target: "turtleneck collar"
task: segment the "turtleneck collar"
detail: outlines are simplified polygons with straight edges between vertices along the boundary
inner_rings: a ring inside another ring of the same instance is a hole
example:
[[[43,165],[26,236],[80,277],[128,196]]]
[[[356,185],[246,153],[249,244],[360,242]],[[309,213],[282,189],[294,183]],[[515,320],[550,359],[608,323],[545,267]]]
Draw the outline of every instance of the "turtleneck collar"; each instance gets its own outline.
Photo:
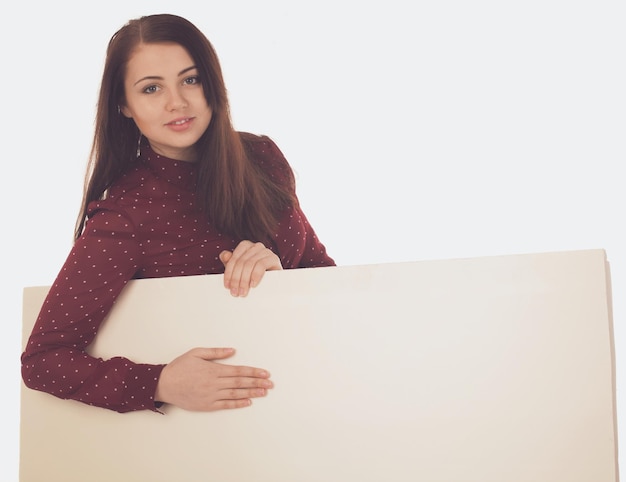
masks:
[[[197,165],[193,162],[183,161],[172,159],[156,153],[150,146],[148,142],[144,141],[141,145],[141,151],[138,160],[154,173],[155,176],[164,180],[171,184],[187,189],[195,189],[197,178]]]

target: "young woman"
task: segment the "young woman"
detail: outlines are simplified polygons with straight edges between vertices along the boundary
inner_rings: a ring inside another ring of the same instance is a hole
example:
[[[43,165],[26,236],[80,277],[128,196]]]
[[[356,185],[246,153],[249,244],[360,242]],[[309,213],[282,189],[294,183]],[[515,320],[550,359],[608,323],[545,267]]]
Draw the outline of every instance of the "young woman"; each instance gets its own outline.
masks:
[[[293,171],[276,145],[269,138],[234,131],[231,121],[227,96],[217,56],[207,38],[189,21],[173,15],[154,15],[132,20],[110,38],[97,109],[95,134],[82,207],[77,221],[74,246],[47,295],[22,357],[22,376],[27,387],[120,412],[157,409],[164,402],[187,409],[207,411],[248,406],[253,398],[266,395],[273,383],[264,369],[220,363],[234,353],[231,348],[196,348],[163,365],[139,364],[121,356],[106,360],[93,358],[86,351],[121,291],[130,279],[224,273],[224,284],[233,296],[246,296],[250,288],[258,284],[267,270],[335,265],[297,204]]]

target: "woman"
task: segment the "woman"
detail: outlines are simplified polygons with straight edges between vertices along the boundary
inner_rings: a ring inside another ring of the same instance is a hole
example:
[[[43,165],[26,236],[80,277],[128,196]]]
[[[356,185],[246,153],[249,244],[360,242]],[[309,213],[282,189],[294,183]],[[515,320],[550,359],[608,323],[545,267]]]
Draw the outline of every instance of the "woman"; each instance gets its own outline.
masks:
[[[268,138],[234,131],[231,121],[226,91],[217,57],[207,38],[189,21],[173,15],[153,15],[130,21],[113,36],[109,43],[98,103],[95,133],[82,207],[77,221],[74,246],[45,300],[22,357],[22,376],[27,387],[117,411],[154,410],[164,402],[190,410],[208,411],[249,406],[253,398],[264,396],[273,385],[268,373],[261,368],[229,365],[217,362],[234,354],[231,348],[195,348],[164,365],[139,364],[120,356],[107,360],[92,358],[86,350],[121,291],[130,279],[224,273],[224,284],[233,296],[246,296],[250,288],[258,284],[267,270],[334,265],[298,205],[293,172],[277,146]]]

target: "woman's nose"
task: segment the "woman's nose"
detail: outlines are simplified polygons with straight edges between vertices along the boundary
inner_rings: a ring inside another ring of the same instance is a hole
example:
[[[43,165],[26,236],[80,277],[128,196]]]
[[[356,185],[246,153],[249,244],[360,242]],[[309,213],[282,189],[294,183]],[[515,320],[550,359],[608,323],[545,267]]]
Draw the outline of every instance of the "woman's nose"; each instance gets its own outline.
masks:
[[[167,105],[166,107],[169,112],[177,110],[182,109],[188,106],[188,105],[184,97],[181,93],[176,90],[172,90],[168,99]]]

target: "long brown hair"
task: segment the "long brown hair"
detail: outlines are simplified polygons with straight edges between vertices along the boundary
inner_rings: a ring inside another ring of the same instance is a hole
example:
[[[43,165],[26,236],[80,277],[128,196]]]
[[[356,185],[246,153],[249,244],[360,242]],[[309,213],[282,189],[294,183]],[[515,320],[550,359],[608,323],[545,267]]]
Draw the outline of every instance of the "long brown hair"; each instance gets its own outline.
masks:
[[[94,138],[86,176],[82,205],[75,229],[75,240],[79,237],[85,225],[89,202],[105,198],[108,187],[135,161],[138,141],[141,135],[133,120],[119,114],[119,106],[125,105],[124,79],[128,60],[134,48],[141,43],[175,42],[185,48],[194,61],[199,73],[207,103],[212,108],[212,118],[208,128],[196,144],[198,155],[198,179],[196,195],[198,205],[218,229],[237,238],[266,242],[270,240],[281,210],[296,203],[293,185],[293,173],[289,170],[289,183],[276,183],[249,158],[241,134],[233,129],[226,90],[218,58],[212,45],[203,33],[185,18],[168,14],[158,14],[131,20],[113,35],[108,45],[97,107]]]

